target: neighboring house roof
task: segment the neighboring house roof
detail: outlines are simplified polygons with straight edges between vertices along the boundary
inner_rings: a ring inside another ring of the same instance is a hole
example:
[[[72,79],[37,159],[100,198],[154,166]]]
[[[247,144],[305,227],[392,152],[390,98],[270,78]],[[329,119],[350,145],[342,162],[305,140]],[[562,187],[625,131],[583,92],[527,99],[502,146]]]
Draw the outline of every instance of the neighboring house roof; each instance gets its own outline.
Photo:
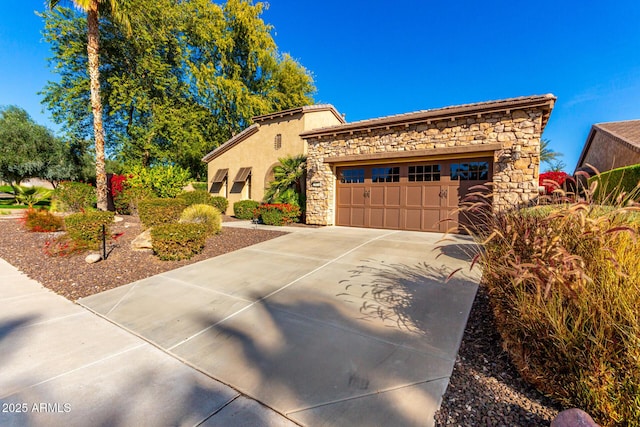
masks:
[[[543,118],[542,127],[545,127],[556,99],[553,94],[512,98],[501,100],[467,104],[401,114],[365,120],[306,131],[300,135],[304,138],[308,138],[348,132],[363,131],[400,125],[425,122],[443,119],[485,114],[494,112],[521,109],[529,107],[542,107],[545,112]]]
[[[594,124],[591,129],[584,147],[578,161],[578,168],[582,166],[585,158],[591,146],[591,144],[597,132],[601,132],[607,135],[610,139],[619,143],[632,150],[640,153],[640,120],[628,120],[630,121],[609,122]]]
[[[203,162],[209,162],[257,132],[260,125],[260,123],[281,118],[287,116],[310,112],[326,111],[330,111],[340,122],[344,123],[345,121],[342,115],[330,104],[319,104],[317,105],[305,106],[258,116],[252,118],[253,124],[239,133],[235,135],[212,151],[205,155],[202,159]]]
[[[342,123],[345,123],[344,117],[330,104],[319,104],[315,105],[305,106],[286,110],[263,115],[252,117],[252,122],[257,123],[275,119],[278,119],[288,115],[292,115],[309,112],[325,111],[329,111],[333,113],[336,118]]]

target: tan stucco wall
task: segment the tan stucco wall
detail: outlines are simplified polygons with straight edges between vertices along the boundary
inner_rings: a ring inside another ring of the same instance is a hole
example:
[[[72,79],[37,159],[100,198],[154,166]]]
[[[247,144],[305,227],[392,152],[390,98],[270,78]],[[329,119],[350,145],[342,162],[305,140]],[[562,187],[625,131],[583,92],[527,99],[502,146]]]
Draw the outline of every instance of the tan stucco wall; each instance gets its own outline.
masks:
[[[306,153],[306,142],[299,136],[302,131],[339,124],[338,119],[329,111],[311,111],[281,117],[259,123],[258,131],[212,160],[208,164],[208,186],[213,196],[225,196],[229,201],[229,207],[226,213],[233,214],[233,204],[238,201],[248,199],[262,201],[265,191],[265,179],[273,166],[277,164],[279,158]],[[251,178],[251,193],[249,197],[247,184],[234,186],[233,181],[241,167],[252,167]],[[227,179],[228,188],[222,187],[219,192],[211,191],[218,188],[212,188],[212,181],[217,170],[229,168]],[[281,134],[281,149],[274,149],[275,136]]]
[[[336,178],[334,165],[325,162],[325,158],[361,155],[374,155],[378,153],[401,153],[408,154],[412,151],[422,151],[421,159],[431,159],[424,151],[441,149],[449,147],[477,147],[479,153],[483,151],[483,145],[500,146],[493,152],[494,162],[493,176],[494,192],[493,209],[502,209],[519,204],[524,204],[537,197],[540,156],[540,138],[542,131],[543,111],[539,108],[516,110],[450,119],[433,120],[429,123],[401,124],[384,128],[308,138],[307,183],[307,203],[306,220],[308,224],[335,225],[335,188]],[[390,163],[398,161],[393,158]]]
[[[588,150],[582,163],[582,166],[589,164],[594,167],[600,172],[604,172],[613,169],[640,163],[640,152],[634,150],[627,146],[623,143],[615,140],[605,133],[596,130]]]

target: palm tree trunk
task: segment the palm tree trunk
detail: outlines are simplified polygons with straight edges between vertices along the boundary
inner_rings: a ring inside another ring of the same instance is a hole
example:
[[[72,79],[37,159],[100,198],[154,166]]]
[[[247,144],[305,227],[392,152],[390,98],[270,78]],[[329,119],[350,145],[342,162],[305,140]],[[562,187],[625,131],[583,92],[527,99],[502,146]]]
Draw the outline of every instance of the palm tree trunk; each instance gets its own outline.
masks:
[[[102,119],[102,107],[100,93],[99,66],[99,38],[98,15],[98,0],[92,0],[87,10],[88,36],[88,43],[87,47],[88,57],[88,68],[90,79],[90,84],[91,104],[94,121],[94,132],[96,156],[96,174],[97,208],[100,210],[107,210],[107,181],[105,167],[104,134]]]

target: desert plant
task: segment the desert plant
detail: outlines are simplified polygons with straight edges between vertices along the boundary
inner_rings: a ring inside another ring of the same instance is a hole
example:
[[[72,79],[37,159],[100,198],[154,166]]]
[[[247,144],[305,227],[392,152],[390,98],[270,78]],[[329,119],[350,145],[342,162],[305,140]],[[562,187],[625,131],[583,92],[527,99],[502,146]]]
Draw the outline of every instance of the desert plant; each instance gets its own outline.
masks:
[[[81,212],[95,207],[96,201],[96,193],[95,188],[88,184],[77,182],[66,181],[59,184],[53,193],[53,201],[54,199],[56,209],[65,212]]]
[[[306,156],[302,155],[278,158],[280,164],[274,167],[274,177],[273,181],[269,183],[269,187],[265,195],[265,202],[270,203],[281,203],[294,204],[304,209],[302,185],[306,171]]]
[[[63,236],[58,236],[52,240],[45,241],[43,251],[45,255],[52,257],[62,257],[67,256],[82,250],[82,247],[79,247],[76,242],[67,235],[61,235]]]
[[[110,236],[110,226],[113,222],[114,216],[114,212],[102,211],[87,211],[89,212],[77,213],[64,217],[65,228],[69,237],[73,240],[78,247],[92,249],[97,249],[103,237],[103,225],[104,227],[105,235]]]
[[[157,256],[162,260],[175,260],[188,259],[201,252],[204,247],[208,232],[206,225],[195,223],[178,223],[176,224],[167,224],[155,226],[151,229],[151,233],[153,249]]]
[[[205,225],[210,234],[216,234],[220,232],[222,227],[221,214],[219,210],[213,206],[205,204],[194,204],[184,209],[180,216],[180,223],[199,223]]]
[[[279,226],[299,221],[300,213],[300,209],[297,205],[283,204],[262,204],[257,208],[257,213],[262,222],[268,225],[275,225]]]
[[[182,199],[178,198],[174,199],[164,198],[152,198],[143,200],[138,204],[138,210],[141,222],[147,228],[153,227],[159,225],[178,221],[183,210],[187,207],[187,203]]]
[[[586,410],[604,426],[618,425],[639,426],[640,416],[640,316],[636,308],[640,302],[640,266],[636,256],[640,251],[638,215],[633,208],[617,207],[604,207],[582,202],[529,209],[515,210],[486,216],[487,225],[476,236],[485,249],[476,256],[484,266],[483,285],[487,287],[496,321],[505,349],[523,377],[543,392],[567,406],[576,406]]]
[[[260,204],[259,202],[252,200],[243,200],[234,203],[233,208],[234,212],[234,216],[239,219],[253,219],[257,217],[256,210]]]
[[[15,184],[12,188],[16,203],[26,205],[31,208],[36,204],[40,202],[45,201],[51,198],[52,191],[44,188],[36,187],[29,187],[15,186]]]
[[[62,230],[63,226],[63,222],[62,218],[56,216],[47,210],[41,209],[38,210],[30,208],[25,211],[23,215],[23,221],[25,228],[33,232],[53,232]]]
[[[225,212],[228,206],[228,201],[226,198],[219,196],[212,196],[209,192],[201,190],[194,191],[186,191],[178,195],[178,197],[184,199],[189,206],[196,204],[204,204],[216,207],[221,213]]]

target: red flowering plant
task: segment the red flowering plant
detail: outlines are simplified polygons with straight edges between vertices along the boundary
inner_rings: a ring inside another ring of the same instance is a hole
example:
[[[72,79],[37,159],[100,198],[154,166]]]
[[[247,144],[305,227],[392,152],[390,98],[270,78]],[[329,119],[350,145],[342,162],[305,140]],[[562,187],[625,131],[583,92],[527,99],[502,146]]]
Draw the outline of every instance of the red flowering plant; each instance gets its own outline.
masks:
[[[110,182],[111,186],[111,194],[115,199],[124,189],[124,185],[128,178],[133,177],[133,175],[113,175]]]
[[[300,208],[294,205],[283,203],[279,204],[261,204],[256,210],[256,216],[260,218],[264,224],[273,225],[285,225],[294,222],[298,222],[301,214]]]
[[[539,185],[544,186],[546,194],[551,194],[557,189],[562,189],[566,181],[570,176],[566,173],[562,171],[548,171],[550,172],[545,172],[539,175]]]
[[[28,230],[32,232],[53,232],[62,230],[63,226],[63,220],[44,209],[36,210],[38,209],[28,208],[23,214],[20,219],[21,224]]]

